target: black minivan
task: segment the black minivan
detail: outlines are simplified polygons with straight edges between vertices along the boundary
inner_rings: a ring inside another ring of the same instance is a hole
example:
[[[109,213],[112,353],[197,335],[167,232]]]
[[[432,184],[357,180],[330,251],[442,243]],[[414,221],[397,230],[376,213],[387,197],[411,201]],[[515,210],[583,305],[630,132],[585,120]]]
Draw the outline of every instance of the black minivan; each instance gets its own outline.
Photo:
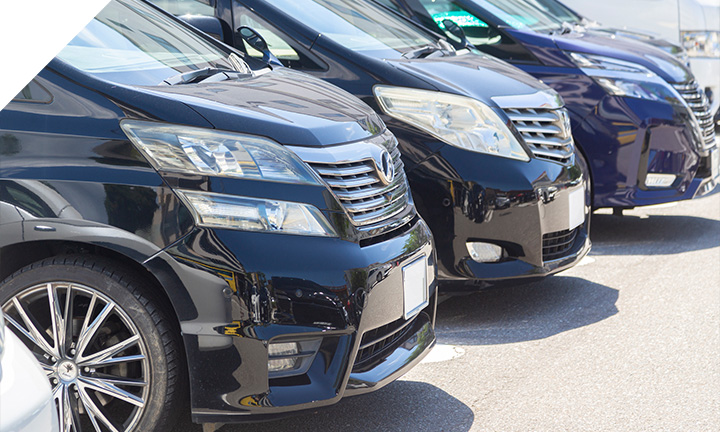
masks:
[[[35,353],[51,381],[64,431],[168,431],[189,399],[193,421],[207,423],[254,421],[336,403],[341,397],[375,390],[399,377],[426,355],[435,342],[436,269],[431,232],[415,211],[394,137],[371,109],[351,95],[320,80],[283,68],[273,70],[224,46],[141,0],[112,0],[0,114],[0,304],[9,327]],[[386,204],[365,209],[370,200],[381,200]]]
[[[177,15],[194,14],[183,18],[252,55],[272,60],[272,55],[289,68],[301,70],[347,90],[375,109],[398,139],[402,158],[418,210],[433,232],[438,253],[438,268],[441,292],[472,290],[500,282],[524,281],[553,274],[575,265],[589,251],[589,215],[580,160],[576,159],[567,113],[559,96],[547,86],[507,63],[465,50],[457,51],[433,34],[366,0],[214,0],[210,2],[153,0]],[[260,33],[269,46],[269,52],[259,52],[251,44],[255,38],[243,38],[243,32],[251,33],[248,27]]]

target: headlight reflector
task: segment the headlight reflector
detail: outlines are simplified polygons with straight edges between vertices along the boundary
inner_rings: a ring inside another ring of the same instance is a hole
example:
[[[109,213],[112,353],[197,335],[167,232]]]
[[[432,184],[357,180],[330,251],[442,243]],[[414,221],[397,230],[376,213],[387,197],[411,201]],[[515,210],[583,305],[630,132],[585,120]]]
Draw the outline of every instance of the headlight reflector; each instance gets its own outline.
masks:
[[[720,58],[720,31],[681,31],[680,39],[683,45],[686,50],[689,57]]]
[[[144,121],[124,120],[121,124],[122,129],[134,144],[158,171],[175,172],[295,183],[320,184],[316,177],[295,154],[282,146],[266,138],[201,128]]]
[[[623,79],[596,77],[595,81],[611,95],[630,97],[644,99],[667,102],[680,105],[685,105],[684,100],[672,89],[669,86],[647,81],[639,81]]]
[[[336,232],[323,215],[316,207],[306,204],[253,198],[186,190],[177,190],[178,195],[189,205],[195,215],[197,224],[201,226],[242,230],[316,236],[337,237]]]
[[[525,161],[529,161],[529,156],[504,122],[490,107],[475,99],[446,93],[423,90],[386,86],[374,86],[374,93],[382,110],[390,116],[419,128],[454,146],[482,153]]]
[[[568,53],[572,59],[581,69],[600,70],[604,71],[623,72],[638,73],[653,77],[655,74],[644,66],[634,63],[610,57],[573,52]],[[592,72],[585,72],[589,75],[596,75]]]

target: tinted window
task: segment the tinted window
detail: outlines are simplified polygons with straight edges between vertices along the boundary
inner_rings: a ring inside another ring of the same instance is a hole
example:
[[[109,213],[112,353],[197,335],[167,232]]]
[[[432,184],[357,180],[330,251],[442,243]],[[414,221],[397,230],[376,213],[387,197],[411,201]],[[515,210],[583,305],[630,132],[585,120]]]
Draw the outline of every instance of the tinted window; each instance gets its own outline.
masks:
[[[58,54],[58,58],[81,70],[104,79],[125,84],[148,85],[157,85],[164,80],[177,74],[209,67],[234,69],[227,59],[229,52],[222,51],[191,30],[182,26],[168,16],[141,2],[130,0],[116,0],[111,2]]]
[[[165,10],[175,15],[183,15],[187,14],[196,15],[214,16],[214,8],[212,0],[152,0],[150,1]]]
[[[261,19],[254,14],[247,12],[241,12],[240,19],[240,25],[250,27],[257,31],[266,41],[271,52],[282,62],[284,66],[294,69],[312,71],[326,70],[321,61],[301,47],[293,39],[281,32],[274,26]],[[263,54],[249,46],[238,34],[237,37],[236,46],[242,45],[246,53],[253,57],[262,58]]]
[[[416,49],[436,42],[427,35],[393,14],[373,3],[359,0],[276,0],[271,3],[287,14],[321,33],[326,37],[352,50],[364,52],[377,52],[379,56],[397,56],[397,54]]]

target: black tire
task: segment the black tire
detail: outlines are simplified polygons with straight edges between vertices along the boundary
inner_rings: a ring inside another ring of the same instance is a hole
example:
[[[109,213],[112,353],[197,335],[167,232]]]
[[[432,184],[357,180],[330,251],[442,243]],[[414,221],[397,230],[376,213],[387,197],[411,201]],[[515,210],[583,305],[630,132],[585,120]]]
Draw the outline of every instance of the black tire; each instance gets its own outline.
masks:
[[[0,283],[0,305],[7,319],[7,325],[35,354],[49,377],[59,412],[61,425],[68,425],[67,431],[109,431],[108,422],[119,431],[153,432],[170,430],[178,416],[176,411],[184,400],[184,372],[177,327],[171,324],[157,301],[152,300],[152,292],[146,282],[124,267],[106,259],[82,255],[50,258],[30,265],[18,271]]]

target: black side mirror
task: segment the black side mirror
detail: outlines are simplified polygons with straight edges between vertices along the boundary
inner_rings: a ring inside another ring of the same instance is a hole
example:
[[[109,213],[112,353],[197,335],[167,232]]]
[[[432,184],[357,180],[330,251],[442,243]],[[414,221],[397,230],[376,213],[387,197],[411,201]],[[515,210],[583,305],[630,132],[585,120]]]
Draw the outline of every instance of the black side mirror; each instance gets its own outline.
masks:
[[[215,17],[196,15],[184,15],[179,17],[180,19],[220,41],[226,42],[226,35],[219,19]]]
[[[263,60],[265,63],[277,66],[283,66],[282,64],[276,56],[270,52],[268,45],[264,38],[256,31],[252,28],[247,26],[240,26],[237,30],[244,41],[248,43],[248,45],[263,54]]]
[[[444,19],[442,22],[446,32],[447,32],[459,39],[462,45],[462,48],[466,48],[470,49],[475,48],[469,41],[464,31],[457,23],[452,20],[448,19]]]

